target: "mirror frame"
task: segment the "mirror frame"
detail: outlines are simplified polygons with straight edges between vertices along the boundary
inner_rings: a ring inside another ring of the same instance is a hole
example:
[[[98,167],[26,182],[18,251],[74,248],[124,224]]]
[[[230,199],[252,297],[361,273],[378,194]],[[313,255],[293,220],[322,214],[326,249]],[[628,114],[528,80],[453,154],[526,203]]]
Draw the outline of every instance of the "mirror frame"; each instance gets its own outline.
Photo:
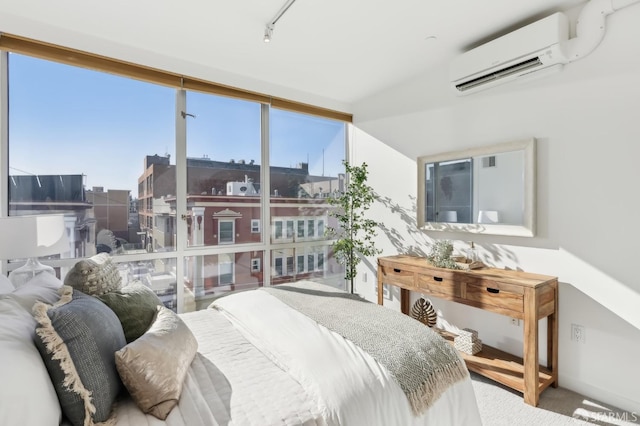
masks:
[[[417,160],[418,174],[417,221],[419,229],[427,231],[443,231],[512,236],[531,237],[535,236],[536,210],[536,141],[534,137],[529,139],[520,140],[457,151],[453,151],[434,155],[419,156]],[[501,153],[523,150],[525,155],[524,162],[524,225],[485,224],[475,223],[468,224],[440,222],[427,222],[425,216],[426,194],[426,164]]]

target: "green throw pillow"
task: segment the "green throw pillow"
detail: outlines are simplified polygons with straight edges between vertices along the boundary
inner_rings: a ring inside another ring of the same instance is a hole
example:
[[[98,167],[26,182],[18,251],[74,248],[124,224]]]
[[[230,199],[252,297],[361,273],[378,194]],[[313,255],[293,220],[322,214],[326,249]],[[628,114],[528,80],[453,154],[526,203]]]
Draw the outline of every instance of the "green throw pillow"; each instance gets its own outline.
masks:
[[[162,302],[153,290],[140,283],[134,283],[118,290],[95,296],[111,308],[119,319],[123,329],[127,343],[134,341],[145,333],[152,323],[156,314],[158,305],[163,305]]]

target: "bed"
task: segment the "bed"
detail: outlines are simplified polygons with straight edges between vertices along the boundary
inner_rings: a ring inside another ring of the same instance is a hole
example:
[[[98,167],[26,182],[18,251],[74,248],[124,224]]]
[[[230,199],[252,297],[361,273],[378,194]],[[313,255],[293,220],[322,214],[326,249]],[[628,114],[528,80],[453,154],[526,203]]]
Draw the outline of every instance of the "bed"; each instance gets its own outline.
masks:
[[[90,389],[88,396],[81,391],[90,380],[81,373],[74,376],[77,382],[67,380],[66,391],[72,394],[82,414],[74,418],[61,394],[60,383],[68,372],[53,372],[47,360],[47,339],[31,333],[46,365],[50,382],[38,385],[38,391],[56,395],[61,404],[44,404],[42,395],[37,405],[42,414],[31,413],[29,397],[18,392],[0,403],[0,424],[18,421],[23,425],[72,424],[103,424],[123,426],[187,426],[357,425],[480,425],[481,421],[469,375],[458,353],[410,343],[406,347],[398,345],[407,331],[413,340],[420,341],[423,337],[411,335],[415,324],[431,340],[435,333],[413,319],[327,286],[308,281],[298,283],[238,293],[221,298],[205,310],[177,315],[159,306],[155,321],[160,322],[160,316],[169,320],[163,328],[152,325],[143,335],[128,343],[117,337],[116,359],[127,354],[126,349],[148,344],[144,350],[132,353],[131,359],[138,363],[130,378],[123,369],[116,368],[128,391],[121,385],[112,389]],[[108,329],[109,320],[97,313],[95,298],[64,285],[60,300],[53,304],[50,296],[35,303],[53,323],[57,318],[51,312],[66,306],[86,304],[91,314],[83,319],[83,324],[94,318],[101,329]],[[155,402],[144,401],[127,383],[135,376],[134,387],[147,380],[154,390],[145,394]],[[406,353],[434,355],[434,362],[397,360]],[[386,342],[376,341],[374,329],[379,329]],[[69,353],[76,351],[71,340],[64,340]],[[18,400],[21,406],[19,412],[7,413]],[[109,394],[114,397],[101,407],[99,400]],[[423,382],[416,398],[415,376]],[[93,338],[99,343],[115,340],[102,336]],[[86,352],[91,345],[83,342],[80,351]],[[384,318],[384,323],[372,319],[372,314]],[[113,352],[106,350],[106,360],[113,358]],[[397,324],[411,324],[407,328],[399,329]],[[342,336],[351,332],[353,341]],[[337,306],[337,313],[326,306]]]

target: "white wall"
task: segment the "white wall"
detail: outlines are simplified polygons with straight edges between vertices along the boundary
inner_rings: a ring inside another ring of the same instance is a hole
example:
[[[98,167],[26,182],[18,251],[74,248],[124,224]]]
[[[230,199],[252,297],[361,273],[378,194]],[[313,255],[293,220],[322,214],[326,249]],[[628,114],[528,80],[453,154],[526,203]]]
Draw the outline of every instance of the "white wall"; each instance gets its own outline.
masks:
[[[636,362],[640,349],[640,194],[640,64],[640,4],[622,10],[609,17],[606,38],[592,55],[569,65],[560,74],[523,85],[512,85],[462,98],[454,98],[448,87],[445,67],[355,104],[352,164],[369,163],[370,183],[381,196],[370,215],[385,224],[376,241],[385,256],[399,253],[428,253],[431,239],[449,238],[460,248],[473,239],[483,260],[489,264],[556,276],[559,280],[559,385],[636,413],[640,412],[640,363]],[[415,160],[418,156],[530,137],[538,138],[537,235],[533,238],[506,237],[417,231],[415,219],[417,176]],[[506,317],[436,299],[432,300],[447,321],[458,326],[476,328],[485,342],[521,355],[522,328],[511,325]],[[361,268],[356,289],[366,297],[375,301],[375,259],[369,259]],[[581,344],[570,340],[571,323],[585,326],[587,343]],[[394,289],[384,304],[398,308],[398,292]]]

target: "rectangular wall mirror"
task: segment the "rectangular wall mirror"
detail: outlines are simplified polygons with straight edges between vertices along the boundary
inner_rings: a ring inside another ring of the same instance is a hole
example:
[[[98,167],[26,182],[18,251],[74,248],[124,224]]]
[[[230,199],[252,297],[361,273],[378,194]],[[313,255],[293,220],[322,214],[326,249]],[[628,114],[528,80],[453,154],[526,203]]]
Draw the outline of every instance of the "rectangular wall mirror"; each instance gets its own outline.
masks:
[[[536,162],[535,139],[528,139],[459,151],[419,157],[417,162],[418,168],[418,226],[424,230],[436,231],[465,232],[488,234],[531,237],[535,234],[535,175]]]

